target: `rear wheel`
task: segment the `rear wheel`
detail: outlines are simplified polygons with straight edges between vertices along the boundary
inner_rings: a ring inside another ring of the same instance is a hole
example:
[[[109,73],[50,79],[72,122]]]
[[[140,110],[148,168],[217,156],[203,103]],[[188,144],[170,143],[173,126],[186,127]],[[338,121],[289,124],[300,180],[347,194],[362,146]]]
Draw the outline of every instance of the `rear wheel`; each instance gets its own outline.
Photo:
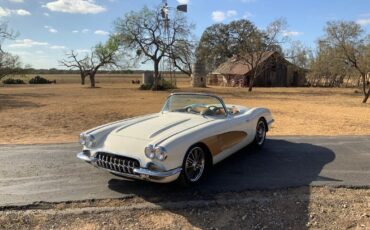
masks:
[[[264,145],[266,138],[267,127],[266,123],[263,118],[260,118],[257,123],[256,130],[255,138],[253,142],[253,145],[258,148],[260,148]]]
[[[208,153],[202,146],[198,145],[194,145],[188,150],[184,158],[183,164],[182,166],[182,170],[178,180],[182,185],[187,186],[199,183],[205,176],[207,174],[209,167],[209,162],[207,159]]]

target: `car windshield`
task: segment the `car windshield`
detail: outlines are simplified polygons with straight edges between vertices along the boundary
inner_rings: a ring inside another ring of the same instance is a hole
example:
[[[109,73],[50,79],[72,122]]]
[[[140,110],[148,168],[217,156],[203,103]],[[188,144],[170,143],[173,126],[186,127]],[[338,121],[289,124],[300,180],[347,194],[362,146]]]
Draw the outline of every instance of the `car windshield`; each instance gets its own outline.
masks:
[[[225,117],[226,115],[223,104],[220,99],[214,96],[209,95],[193,94],[174,94],[169,97],[166,102],[161,112],[176,112],[196,114],[210,116],[216,116]]]

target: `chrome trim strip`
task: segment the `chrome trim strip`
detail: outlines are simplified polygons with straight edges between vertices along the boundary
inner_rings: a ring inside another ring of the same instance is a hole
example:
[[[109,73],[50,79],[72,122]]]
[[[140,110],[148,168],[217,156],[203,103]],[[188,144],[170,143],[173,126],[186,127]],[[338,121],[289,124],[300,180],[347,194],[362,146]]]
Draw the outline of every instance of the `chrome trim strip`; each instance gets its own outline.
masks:
[[[152,177],[164,178],[168,177],[173,176],[180,173],[182,170],[182,168],[177,168],[167,171],[159,172],[161,171],[155,171],[144,168],[137,168],[133,169],[133,172],[138,174],[139,175],[124,173],[106,168],[98,166],[96,163],[98,159],[93,157],[90,157],[86,155],[82,152],[81,152],[77,154],[77,158],[85,161],[90,163],[100,169],[119,175],[125,177],[137,179],[147,179],[149,180],[153,179],[148,177]]]
[[[143,168],[136,168],[135,167],[134,172],[139,174],[142,175],[157,177],[167,177],[175,175],[181,172],[182,170],[182,168],[176,168],[168,171],[158,172],[160,171],[155,171]]]
[[[77,154],[77,158],[81,160],[83,160],[87,162],[92,163],[96,161],[98,159],[91,157],[90,157],[84,154],[86,153],[83,152],[81,152]]]

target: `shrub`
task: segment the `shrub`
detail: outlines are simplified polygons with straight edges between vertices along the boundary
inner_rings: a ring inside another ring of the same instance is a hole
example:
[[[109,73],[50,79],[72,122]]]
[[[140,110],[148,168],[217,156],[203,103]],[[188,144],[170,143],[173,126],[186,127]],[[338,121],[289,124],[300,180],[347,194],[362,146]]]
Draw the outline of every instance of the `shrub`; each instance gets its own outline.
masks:
[[[158,85],[156,90],[161,91],[163,91],[171,89],[175,89],[177,88],[168,81],[163,79],[162,79]],[[142,84],[139,89],[142,90],[150,90],[152,89],[152,85],[146,85]]]
[[[50,81],[44,78],[39,76],[35,76],[35,77],[29,80],[29,84],[46,84],[57,83],[54,81]]]
[[[7,79],[2,81],[4,85],[5,84],[25,84],[25,83],[24,81],[20,79],[15,79],[9,78]]]
[[[139,89],[142,90],[150,90],[152,87],[152,85],[147,85],[144,84],[140,85]]]

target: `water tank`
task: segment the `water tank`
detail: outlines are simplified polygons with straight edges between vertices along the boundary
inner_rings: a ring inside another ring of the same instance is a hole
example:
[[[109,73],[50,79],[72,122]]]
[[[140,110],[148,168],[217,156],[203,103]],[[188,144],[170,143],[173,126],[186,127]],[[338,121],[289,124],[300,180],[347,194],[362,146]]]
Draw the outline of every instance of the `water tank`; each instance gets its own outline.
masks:
[[[207,81],[206,77],[206,73],[204,64],[200,62],[196,62],[196,63],[192,65],[192,69],[191,82],[192,87],[206,87],[206,83]]]
[[[154,81],[154,76],[153,78],[154,74],[153,71],[145,71],[142,75],[142,83],[145,85],[152,85]]]

